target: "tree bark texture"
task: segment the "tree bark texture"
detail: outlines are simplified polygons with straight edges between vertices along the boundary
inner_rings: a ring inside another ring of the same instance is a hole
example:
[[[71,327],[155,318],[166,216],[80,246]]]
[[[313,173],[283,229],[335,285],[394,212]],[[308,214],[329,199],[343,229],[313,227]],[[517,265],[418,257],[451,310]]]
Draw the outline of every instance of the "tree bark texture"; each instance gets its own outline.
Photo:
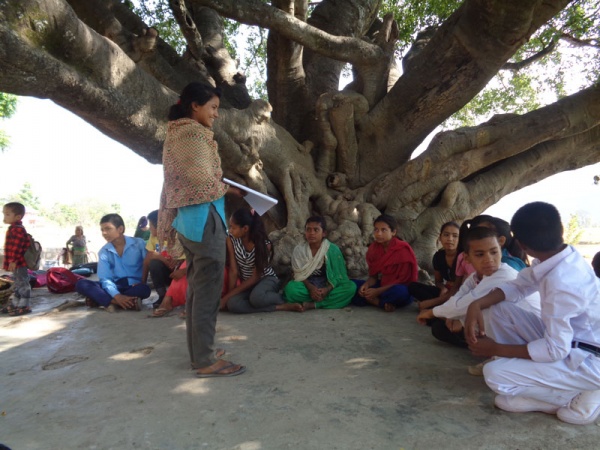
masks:
[[[393,50],[399,31],[392,16],[377,18],[381,0],[322,0],[309,15],[307,0],[275,0],[272,6],[257,0],[169,0],[189,45],[184,55],[178,55],[155,31],[116,0],[8,0],[0,3],[0,91],[51,99],[155,164],[160,162],[168,109],[183,86],[194,79],[220,86],[224,89],[223,111],[214,128],[226,175],[280,200],[265,218],[275,245],[275,264],[281,273],[288,271],[292,249],[301,239],[305,219],[314,214],[324,215],[329,225],[329,238],[343,249],[351,276],[366,275],[364,256],[373,228],[373,219],[384,211],[400,220],[399,235],[412,245],[422,266],[429,269],[439,225],[447,220],[462,220],[479,213],[509,193],[561,171],[570,170],[600,161],[600,89],[598,85],[524,115],[500,115],[478,126],[439,133],[422,154],[411,160],[412,152],[434,128],[470,101],[534,33],[569,4],[568,0],[467,0],[411,54],[399,78]],[[249,99],[244,77],[224,48],[220,15],[268,29],[268,101]],[[355,81],[344,92],[337,89],[344,64],[352,65]]]

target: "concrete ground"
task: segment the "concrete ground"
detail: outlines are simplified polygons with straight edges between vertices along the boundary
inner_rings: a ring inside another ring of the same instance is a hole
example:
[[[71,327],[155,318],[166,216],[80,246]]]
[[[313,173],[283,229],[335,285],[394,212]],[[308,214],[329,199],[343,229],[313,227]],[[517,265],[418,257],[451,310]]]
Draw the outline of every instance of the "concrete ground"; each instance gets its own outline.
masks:
[[[183,321],[176,314],[160,319],[148,319],[152,298],[146,301],[147,311],[110,313],[86,308],[76,294],[54,295],[43,289],[35,289],[34,314],[18,318],[0,316],[0,442],[14,450],[37,449],[227,449],[250,450],[275,449],[600,449],[600,430],[597,425],[573,426],[541,413],[511,414],[493,408],[493,395],[481,378],[468,375],[467,366],[477,362],[468,352],[435,341],[428,330],[415,322],[416,306],[388,314],[370,307],[300,313],[282,312],[241,316],[223,313],[218,320],[217,344],[228,351],[226,357],[249,367],[242,376],[219,379],[197,379],[189,367]]]

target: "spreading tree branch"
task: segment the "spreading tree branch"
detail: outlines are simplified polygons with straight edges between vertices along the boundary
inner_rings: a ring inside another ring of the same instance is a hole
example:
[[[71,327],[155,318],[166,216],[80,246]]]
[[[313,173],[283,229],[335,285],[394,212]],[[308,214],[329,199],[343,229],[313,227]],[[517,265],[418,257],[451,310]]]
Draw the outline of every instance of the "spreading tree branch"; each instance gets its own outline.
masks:
[[[558,41],[553,41],[547,46],[535,54],[521,61],[512,63],[513,62],[507,62],[502,66],[502,70],[518,71],[530,65],[539,60],[553,51],[556,47]]]
[[[377,46],[365,42],[359,38],[332,35],[315,28],[283,11],[265,4],[258,0],[189,0],[192,4],[205,6],[213,9],[224,16],[249,25],[254,25],[276,31],[287,38],[296,42],[324,56],[337,60],[359,65],[374,63],[381,57],[381,49]]]

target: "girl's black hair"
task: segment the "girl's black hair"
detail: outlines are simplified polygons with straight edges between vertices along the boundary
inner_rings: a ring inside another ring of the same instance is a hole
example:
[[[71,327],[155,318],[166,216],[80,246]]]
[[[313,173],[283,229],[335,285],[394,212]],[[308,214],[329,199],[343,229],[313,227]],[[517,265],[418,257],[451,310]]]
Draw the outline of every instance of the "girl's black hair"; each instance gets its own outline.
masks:
[[[138,221],[137,225],[137,229],[141,229],[145,228],[148,224],[148,220],[146,216],[142,216]]]
[[[123,231],[125,231],[125,224],[122,217],[119,214],[113,213],[106,215],[102,217],[100,221],[100,225],[104,223],[111,223],[117,228],[121,226],[123,227]]]
[[[191,82],[183,89],[178,102],[170,107],[168,118],[169,121],[175,120],[191,116],[192,110],[192,103],[195,102],[201,106],[206,104],[213,97],[221,97],[221,89],[217,88],[198,82]]]
[[[325,219],[321,216],[312,216],[307,219],[305,223],[305,227],[310,223],[318,223],[324,232],[327,231],[326,223]]]
[[[273,250],[271,246],[270,252],[267,244],[268,238],[263,222],[258,213],[247,208],[240,208],[232,214],[231,219],[233,223],[241,227],[248,226],[249,228],[249,239],[254,243],[255,249],[255,266],[258,274],[262,274],[264,270],[268,265],[273,256]]]
[[[500,218],[488,215],[480,215],[468,220],[464,221],[459,232],[459,247],[460,251],[466,251],[465,248],[464,238],[469,229],[480,226],[482,223],[487,222],[491,224],[498,235],[505,237],[505,242],[502,248],[507,250],[511,255],[517,257],[523,261],[528,265],[528,261],[527,256],[513,237],[510,230],[510,226],[508,222]]]
[[[441,225],[440,230],[440,234],[442,234],[445,228],[451,226],[456,228],[460,230],[460,226],[455,222],[454,221],[450,221]]]
[[[449,227],[450,226],[457,228],[459,231],[459,241],[457,245],[457,250],[455,255],[454,256],[451,267],[452,272],[455,273],[457,264],[458,256],[462,251],[460,246],[461,240],[460,242],[461,237],[460,230],[461,227],[455,222],[454,221],[450,221],[441,225],[440,230],[440,235],[444,232],[445,228]]]
[[[391,231],[397,231],[398,229],[398,225],[396,219],[391,216],[387,214],[382,214],[375,219],[373,223],[375,226],[375,223],[381,222],[385,223],[389,226]]]

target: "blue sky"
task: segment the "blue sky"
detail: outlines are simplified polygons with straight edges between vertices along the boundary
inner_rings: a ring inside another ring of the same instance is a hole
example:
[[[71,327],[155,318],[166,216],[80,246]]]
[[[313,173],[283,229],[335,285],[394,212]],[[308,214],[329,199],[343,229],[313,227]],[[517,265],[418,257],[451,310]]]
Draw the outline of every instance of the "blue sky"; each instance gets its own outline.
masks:
[[[151,164],[125,147],[107,137],[78,117],[49,101],[22,97],[19,102],[15,116],[0,123],[11,139],[11,147],[0,154],[0,166],[2,173],[0,188],[0,197],[17,192],[27,181],[31,184],[34,192],[45,206],[50,206],[56,202],[67,203],[86,198],[98,198],[109,203],[120,203],[124,214],[138,217],[158,208],[159,197],[162,184],[162,166]],[[489,209],[488,213],[509,220],[519,207],[530,201],[545,201],[557,205],[565,221],[571,213],[582,213],[600,224],[600,210],[597,206],[600,195],[600,185],[593,185],[593,176],[600,173],[600,163],[577,170],[558,174],[503,198],[500,202]]]

